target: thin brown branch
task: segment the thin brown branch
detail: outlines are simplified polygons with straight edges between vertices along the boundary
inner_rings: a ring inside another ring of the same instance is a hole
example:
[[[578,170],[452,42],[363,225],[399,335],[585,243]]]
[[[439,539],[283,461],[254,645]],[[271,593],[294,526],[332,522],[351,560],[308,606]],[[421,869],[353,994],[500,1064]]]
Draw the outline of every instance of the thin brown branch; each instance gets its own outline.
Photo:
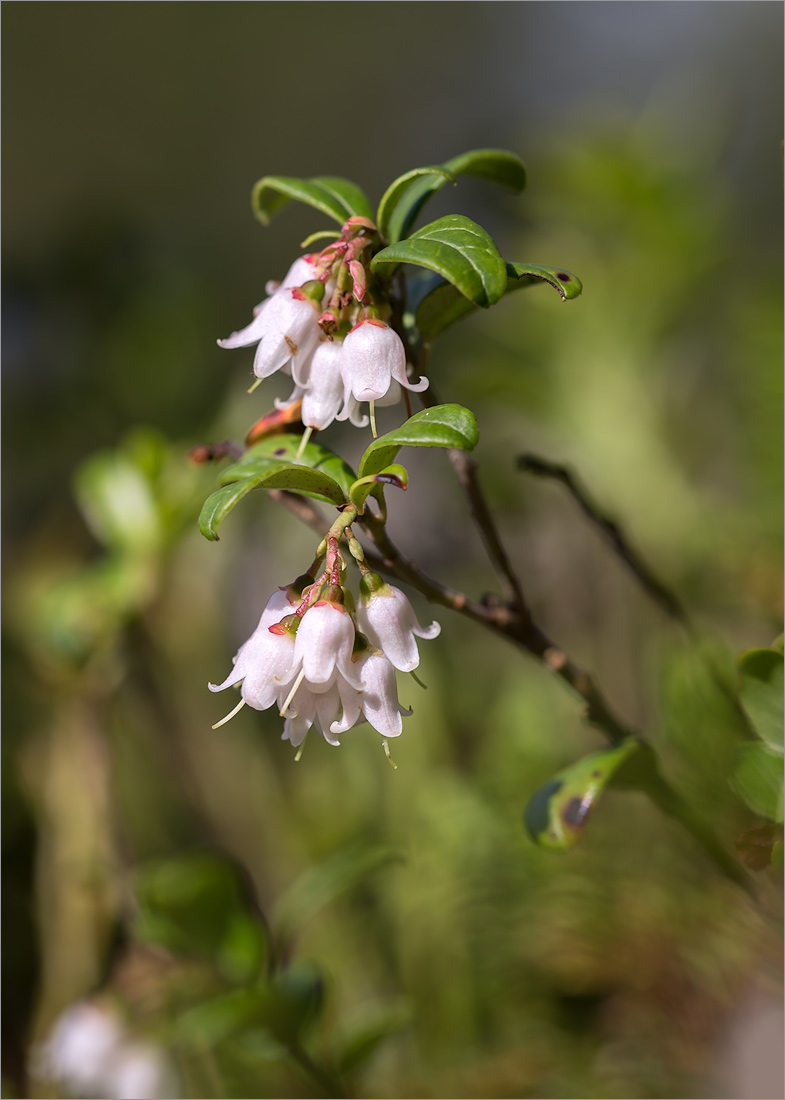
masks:
[[[517,468],[539,477],[552,479],[561,482],[566,488],[590,522],[599,529],[611,545],[617,556],[623,561],[652,600],[669,615],[685,626],[689,625],[687,613],[678,598],[657,578],[638,552],[628,542],[617,523],[599,508],[585,487],[569,467],[551,462],[531,453],[526,453],[517,458]]]
[[[615,716],[590,674],[575,662],[533,622],[528,612],[516,605],[490,600],[479,603],[460,592],[444,585],[425,574],[416,564],[402,555],[391,541],[383,524],[367,513],[360,521],[380,555],[379,565],[389,573],[414,587],[430,600],[447,607],[483,625],[506,638],[540,660],[585,701],[587,720],[599,728],[612,744],[637,733]],[[369,563],[373,564],[371,555],[367,555]]]
[[[466,451],[458,448],[449,448],[448,457],[466,498],[473,519],[478,529],[490,560],[505,590],[507,599],[517,610],[523,619],[529,620],[530,616],[521,584],[505,549],[494,518],[478,480],[477,463]],[[425,407],[431,407],[441,403],[431,385],[419,398]],[[418,369],[424,369],[424,352],[420,358]]]

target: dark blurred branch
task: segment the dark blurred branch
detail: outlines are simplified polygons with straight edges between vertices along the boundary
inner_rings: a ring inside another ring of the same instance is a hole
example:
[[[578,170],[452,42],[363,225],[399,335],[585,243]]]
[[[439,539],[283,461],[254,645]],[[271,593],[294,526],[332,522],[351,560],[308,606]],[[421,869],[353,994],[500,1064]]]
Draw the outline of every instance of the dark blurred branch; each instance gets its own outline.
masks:
[[[599,508],[578,478],[567,466],[557,464],[527,452],[516,459],[518,469],[542,478],[547,478],[561,482],[565,486],[584,514],[607,538],[616,554],[626,565],[652,600],[667,614],[685,626],[689,626],[688,616],[683,606],[676,596],[665,587],[626,539],[617,523]]]

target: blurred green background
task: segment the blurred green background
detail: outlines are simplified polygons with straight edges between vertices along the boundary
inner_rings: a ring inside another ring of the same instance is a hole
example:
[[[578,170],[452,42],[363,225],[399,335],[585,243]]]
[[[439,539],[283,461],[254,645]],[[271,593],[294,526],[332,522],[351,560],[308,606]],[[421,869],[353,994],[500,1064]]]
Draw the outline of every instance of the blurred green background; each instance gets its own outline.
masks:
[[[781,1095],[779,1039],[770,1037],[781,964],[779,886],[773,871],[757,874],[754,900],[721,876],[683,831],[636,794],[607,793],[578,847],[561,857],[537,849],[522,830],[522,806],[553,773],[601,743],[572,699],[546,672],[468,623],[441,611],[442,637],[420,647],[427,693],[401,676],[402,702],[415,706],[389,768],[371,731],[352,730],[339,750],[313,742],[296,765],[276,715],[246,710],[219,732],[209,729],[226,708],[209,694],[273,590],[310,562],[315,537],[261,496],[232,515],[217,546],[201,539],[194,521],[215,474],[186,462],[194,443],[241,436],[282,391],[273,379],[247,398],[251,354],[221,352],[214,340],[245,324],[268,279],[280,278],[319,216],[292,207],[264,231],[250,214],[249,188],[261,174],[345,174],[377,198],[396,174],[480,146],[511,148],[527,161],[531,186],[517,199],[471,180],[440,193],[432,213],[463,212],[489,229],[507,259],[566,265],[584,281],[584,297],[566,305],[544,285],[452,329],[434,348],[429,373],[441,399],[469,405],[479,417],[481,475],[535,613],[550,635],[596,673],[617,711],[656,745],[668,775],[732,853],[737,835],[760,824],[726,782],[743,732],[732,699],[735,655],[782,631],[782,6],[771,3],[8,4],[3,9],[4,416],[4,1096],[57,1096],[32,1053],[65,1007],[100,991],[135,1034],[168,1050],[185,1096],[649,1097]],[[408,496],[391,502],[393,536],[429,573],[478,597],[496,585],[443,455],[411,451]],[[526,450],[573,465],[699,624],[696,643],[652,605],[559,486],[517,472],[514,458]],[[323,439],[354,460],[366,443],[333,424]],[[272,926],[278,986],[256,999]],[[308,1072],[306,1060],[344,1070],[341,1086]]]

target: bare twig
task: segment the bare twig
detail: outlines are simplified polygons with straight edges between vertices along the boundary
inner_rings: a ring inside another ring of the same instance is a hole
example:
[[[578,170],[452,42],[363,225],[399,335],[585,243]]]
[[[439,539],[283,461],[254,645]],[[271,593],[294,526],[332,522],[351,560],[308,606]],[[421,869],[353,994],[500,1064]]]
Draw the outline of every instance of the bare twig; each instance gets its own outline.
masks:
[[[624,537],[618,524],[599,508],[578,478],[567,466],[554,463],[530,453],[517,457],[517,468],[539,477],[557,480],[565,486],[584,514],[605,536],[620,559],[624,562],[653,601],[669,615],[685,626],[689,626],[688,616],[681,602],[654,574],[639,554]]]
[[[476,602],[463,593],[444,585],[425,574],[416,564],[402,555],[391,541],[383,524],[367,513],[360,521],[380,555],[380,566],[389,573],[411,585],[433,602],[441,604],[489,628],[516,644],[541,661],[579,695],[586,702],[586,720],[601,729],[612,744],[637,734],[614,715],[590,674],[553,643],[520,607],[499,601]]]
[[[479,483],[477,471],[477,462],[464,450],[457,448],[449,448],[448,457],[467,500],[471,514],[479,531],[489,557],[506,592],[507,599],[519,612],[521,617],[528,621],[530,616],[521,584],[505,549],[495,521]],[[441,403],[432,385],[419,397],[425,407],[432,407]],[[424,351],[417,368],[424,371]]]

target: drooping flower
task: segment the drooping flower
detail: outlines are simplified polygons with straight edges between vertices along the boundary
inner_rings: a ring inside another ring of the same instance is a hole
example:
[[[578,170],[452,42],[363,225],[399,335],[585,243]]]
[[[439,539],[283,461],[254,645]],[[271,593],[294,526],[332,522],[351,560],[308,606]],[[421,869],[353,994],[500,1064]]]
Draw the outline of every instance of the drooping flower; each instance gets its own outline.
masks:
[[[327,427],[335,418],[341,406],[343,391],[343,385],[340,367],[342,344],[336,340],[325,340],[319,343],[313,355],[308,362],[303,373],[295,378],[295,382],[302,387],[302,405],[301,416],[304,426],[322,430]]]
[[[338,673],[351,685],[360,691],[363,685],[352,662],[352,654],[355,642],[355,627],[349,612],[341,604],[329,598],[317,602],[304,614],[296,636],[291,678],[301,674],[310,685],[332,685]]]
[[[302,743],[309,729],[314,725],[329,744],[336,746],[340,744],[336,735],[344,732],[356,724],[360,717],[362,693],[346,681],[343,676],[337,675],[327,691],[314,691],[314,685],[304,681],[299,685],[288,708],[282,738],[297,746]]]
[[[249,325],[223,340],[218,340],[219,347],[231,349],[259,343],[254,358],[254,374],[259,378],[267,378],[281,368],[290,367],[294,370],[314,352],[321,334],[318,324],[318,305],[299,288],[286,287],[278,290],[267,300]]]
[[[271,632],[269,628],[294,611],[286,593],[278,590],[267,603],[256,630],[240,649],[234,659],[234,668],[220,685],[208,684],[209,690],[215,692],[240,683],[242,699],[256,710],[265,710],[278,700],[284,682],[288,682],[294,655],[294,637],[288,632]]]
[[[358,624],[371,643],[383,652],[396,669],[411,673],[419,664],[419,654],[415,636],[429,640],[439,636],[441,626],[435,621],[427,627],[420,626],[409,600],[401,590],[388,584],[375,574],[368,574],[362,578],[360,586],[360,600],[357,610]]]
[[[343,592],[336,584],[330,587],[325,598],[294,614],[291,592],[301,590],[300,584],[276,593],[268,603],[255,632],[239,650],[233,670],[221,685],[208,685],[213,692],[241,683],[240,705],[215,726],[224,724],[245,702],[260,710],[276,704],[285,720],[283,737],[299,747],[310,729],[314,726],[330,744],[339,745],[338,735],[365,720],[385,738],[400,735],[403,715],[411,713],[399,704],[394,664],[406,664],[406,670],[416,666],[417,650],[410,631],[432,638],[439,630],[437,623],[424,631],[418,625],[407,599],[396,589],[381,598],[400,610],[392,617],[400,620],[397,635],[381,625],[381,633],[393,638],[393,660],[381,651],[379,632],[369,625],[367,632],[371,647],[357,634],[354,619],[342,602]],[[415,661],[401,652],[410,644],[414,649]],[[379,577],[377,587],[389,588]]]
[[[403,343],[395,331],[382,321],[372,318],[360,321],[344,339],[341,361],[341,369],[344,385],[344,400],[346,409],[350,397],[359,402],[373,401],[380,404],[389,393],[393,381],[410,390],[421,393],[429,384],[427,378],[422,378],[416,383],[410,382],[406,375],[406,356]]]
[[[361,660],[361,670],[365,687],[362,696],[362,713],[369,724],[385,738],[399,736],[402,731],[402,716],[412,712],[401,706],[398,700],[395,670],[392,663],[383,653],[368,652]]]

